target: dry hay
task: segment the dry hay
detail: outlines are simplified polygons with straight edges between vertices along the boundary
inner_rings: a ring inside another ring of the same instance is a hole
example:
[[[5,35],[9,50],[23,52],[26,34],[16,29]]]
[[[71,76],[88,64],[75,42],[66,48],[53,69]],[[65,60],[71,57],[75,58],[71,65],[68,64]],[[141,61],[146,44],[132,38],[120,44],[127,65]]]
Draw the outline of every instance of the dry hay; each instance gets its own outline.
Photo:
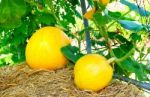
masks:
[[[114,81],[108,86],[102,90],[96,93],[97,92],[85,91],[81,90],[76,87],[75,86],[73,82],[73,72],[72,68],[67,67],[67,68],[62,69],[54,71],[42,70],[31,70],[26,64],[22,64],[20,65],[12,66],[8,66],[0,68],[0,97],[144,97],[143,94],[143,92],[133,85],[125,83],[118,81]]]

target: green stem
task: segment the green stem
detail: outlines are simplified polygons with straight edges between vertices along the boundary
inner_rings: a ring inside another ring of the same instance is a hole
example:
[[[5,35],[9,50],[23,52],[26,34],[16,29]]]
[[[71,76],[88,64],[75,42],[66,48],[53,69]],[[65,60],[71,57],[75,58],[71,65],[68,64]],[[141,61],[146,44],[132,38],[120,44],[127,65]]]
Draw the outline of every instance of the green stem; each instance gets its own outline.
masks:
[[[135,50],[134,46],[127,54],[122,57],[115,60],[115,62],[118,62],[116,63],[121,62],[127,59]]]
[[[111,55],[113,57],[108,60],[109,63],[116,62],[118,64],[123,61],[127,59],[135,50],[134,46],[127,54],[120,58],[117,58],[114,54],[112,50]]]
[[[93,20],[97,27],[100,32],[100,35],[105,38],[105,40],[108,44],[109,37],[108,36],[108,32],[106,30],[106,25],[103,26],[99,25],[98,24],[96,20],[94,18]]]
[[[79,38],[75,36],[75,37],[77,40],[79,49],[79,53],[81,53],[81,39],[79,39]]]
[[[107,61],[109,64],[113,62],[116,62],[114,61],[118,59],[115,57],[113,57],[107,60]]]
[[[106,29],[106,25],[101,26],[100,24],[99,26],[97,22],[94,18],[93,20],[99,30],[102,37],[104,37],[105,40],[107,44],[107,49],[108,47],[110,54],[112,51],[111,45],[109,40],[108,31]],[[114,55],[114,54],[113,53],[113,55]]]

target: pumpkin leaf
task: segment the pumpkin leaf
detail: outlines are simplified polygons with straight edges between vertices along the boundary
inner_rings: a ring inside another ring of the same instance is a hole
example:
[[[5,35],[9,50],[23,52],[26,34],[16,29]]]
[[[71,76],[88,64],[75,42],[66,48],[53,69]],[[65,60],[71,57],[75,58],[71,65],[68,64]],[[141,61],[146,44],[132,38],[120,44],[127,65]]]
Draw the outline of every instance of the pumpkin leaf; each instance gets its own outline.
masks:
[[[132,41],[138,41],[142,40],[141,34],[140,36],[138,33],[132,33],[130,36],[131,39],[132,37]]]
[[[147,74],[145,72],[146,69],[145,68],[143,65],[144,64],[139,63],[132,58],[130,57],[127,58],[127,59],[119,63],[118,66],[122,69],[123,69],[124,72],[130,73],[134,73],[135,74],[137,79],[143,81],[148,81],[149,80]],[[113,51],[116,57],[120,58],[124,56],[124,55],[130,51],[131,47],[127,45],[121,45],[120,48],[117,48],[113,49]]]
[[[108,11],[108,15],[111,17],[116,19],[121,17],[121,13],[120,12],[116,12]]]
[[[71,62],[76,63],[77,60],[85,54],[83,54],[78,52],[79,50],[79,48],[74,46],[68,45],[66,46],[61,48],[61,50],[65,57],[69,59]]]
[[[26,12],[26,4],[24,0],[18,0],[20,1],[16,0],[10,0],[12,1],[8,0],[1,0],[0,5],[0,14],[1,12],[0,19],[0,26],[10,28],[15,28],[19,26],[20,26],[21,22],[21,18]]]
[[[134,31],[140,31],[144,28],[142,24],[136,21],[122,20],[118,20],[118,21],[121,25],[123,27],[126,29]]]
[[[122,43],[130,43],[127,39],[122,36],[122,35],[115,32],[109,32],[108,34],[110,39],[114,40],[114,39],[121,42]]]
[[[94,4],[93,0],[87,0],[89,4],[90,4],[93,8]]]
[[[95,21],[98,25],[99,25],[103,26],[108,23],[108,17],[107,16],[103,16],[100,12],[96,12],[96,14],[95,12],[93,16]]]
[[[147,53],[150,53],[150,46],[147,50]]]
[[[37,22],[42,24],[45,25],[52,25],[56,24],[56,21],[53,15],[52,14],[44,13],[40,13],[35,17]]]
[[[76,9],[75,11],[75,15],[79,18],[82,19],[82,15],[80,13],[80,11],[79,13]]]

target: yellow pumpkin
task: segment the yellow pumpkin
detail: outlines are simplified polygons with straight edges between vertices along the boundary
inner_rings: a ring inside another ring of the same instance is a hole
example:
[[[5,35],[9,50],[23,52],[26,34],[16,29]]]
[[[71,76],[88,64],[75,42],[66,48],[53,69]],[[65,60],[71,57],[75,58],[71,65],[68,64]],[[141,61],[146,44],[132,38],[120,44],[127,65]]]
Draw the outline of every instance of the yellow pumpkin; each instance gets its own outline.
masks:
[[[37,69],[49,69],[54,70],[59,68],[63,68],[67,63],[68,62],[64,55],[62,54],[61,49],[62,47],[67,45],[70,44],[70,41],[66,34],[61,30],[59,28],[55,27],[47,26],[49,27],[44,27],[38,30],[32,35],[27,44],[25,53],[26,59],[27,64],[32,68]]]
[[[100,55],[96,54],[88,54],[84,56],[79,59],[76,63],[74,69],[74,81],[76,86],[81,89],[86,90],[98,91],[98,90],[102,89],[108,85],[112,78],[113,74],[113,70],[111,66],[109,64],[106,58]]]

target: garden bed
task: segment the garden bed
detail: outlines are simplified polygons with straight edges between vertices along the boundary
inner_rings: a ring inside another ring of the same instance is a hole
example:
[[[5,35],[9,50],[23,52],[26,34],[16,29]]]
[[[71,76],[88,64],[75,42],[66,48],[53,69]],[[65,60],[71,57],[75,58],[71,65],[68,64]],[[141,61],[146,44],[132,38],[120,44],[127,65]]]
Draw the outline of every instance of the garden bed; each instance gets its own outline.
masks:
[[[108,86],[102,90],[97,92],[85,91],[79,89],[74,85],[73,80],[73,69],[70,67],[54,71],[42,70],[33,70],[28,67],[24,62],[23,64],[12,66],[7,66],[0,68],[0,97],[144,97],[143,92],[135,86],[127,83],[115,80],[111,81],[113,82]]]

